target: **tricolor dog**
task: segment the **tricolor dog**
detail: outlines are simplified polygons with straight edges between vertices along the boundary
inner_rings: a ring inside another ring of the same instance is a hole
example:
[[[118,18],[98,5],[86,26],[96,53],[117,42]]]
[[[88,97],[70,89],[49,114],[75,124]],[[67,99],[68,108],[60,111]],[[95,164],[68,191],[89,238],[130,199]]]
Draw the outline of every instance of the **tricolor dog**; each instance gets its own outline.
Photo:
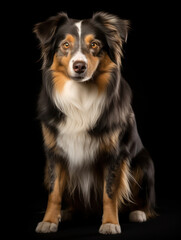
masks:
[[[77,20],[69,18],[66,13],[60,13],[43,22],[36,24],[34,30],[40,42],[43,62],[42,67],[42,88],[39,96],[38,107],[38,116],[41,122],[46,157],[45,182],[49,192],[48,203],[44,218],[36,227],[36,232],[44,233],[57,231],[59,223],[64,217],[66,211],[62,211],[62,201],[65,201],[71,211],[77,211],[81,208],[90,209],[99,209],[102,213],[102,223],[98,232],[105,234],[117,234],[122,232],[119,222],[119,213],[124,210],[128,211],[130,221],[143,222],[154,215],[155,196],[154,185],[154,166],[152,160],[143,145],[138,133],[134,114],[131,104],[131,91],[128,84],[121,75],[121,60],[123,55],[122,48],[127,39],[129,26],[129,22],[111,14],[99,12],[94,14],[91,19]]]

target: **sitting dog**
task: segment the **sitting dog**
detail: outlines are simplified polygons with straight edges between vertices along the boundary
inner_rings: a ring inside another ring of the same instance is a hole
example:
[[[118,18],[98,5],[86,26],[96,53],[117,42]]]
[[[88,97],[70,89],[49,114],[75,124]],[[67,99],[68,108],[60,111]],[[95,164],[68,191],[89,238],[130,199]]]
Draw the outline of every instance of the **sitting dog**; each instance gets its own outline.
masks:
[[[155,198],[154,181],[154,166],[152,160],[143,145],[138,133],[135,118],[131,104],[131,91],[128,84],[121,75],[122,44],[126,42],[129,28],[129,22],[111,14],[98,11],[91,19],[79,20],[71,19],[65,13],[61,13],[35,25],[34,30],[40,42],[43,60],[42,69],[43,81],[38,103],[38,116],[41,122],[46,157],[45,182],[49,192],[48,203],[44,218],[36,227],[36,233],[56,232],[62,217],[62,201],[67,199],[72,210],[79,204],[87,209],[95,202],[103,210],[102,224],[98,232],[104,234],[114,234],[121,233],[121,228],[119,222],[119,211],[128,210],[130,221],[143,222],[154,215]]]

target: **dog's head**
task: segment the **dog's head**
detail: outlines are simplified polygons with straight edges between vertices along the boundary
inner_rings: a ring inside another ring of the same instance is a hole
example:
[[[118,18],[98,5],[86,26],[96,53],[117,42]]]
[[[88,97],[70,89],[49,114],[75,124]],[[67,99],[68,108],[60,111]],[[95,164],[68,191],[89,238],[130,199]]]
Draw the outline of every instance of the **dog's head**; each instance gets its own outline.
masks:
[[[78,20],[68,18],[67,14],[61,13],[54,17],[49,18],[47,21],[36,24],[34,30],[38,38],[39,38],[42,50],[42,55],[44,60],[43,65],[44,68],[48,68],[54,71],[54,77],[57,78],[58,73],[65,79],[69,78],[80,82],[84,82],[89,80],[96,76],[97,72],[104,74],[110,72],[112,68],[120,67],[122,52],[122,44],[127,40],[128,28],[129,24],[127,20],[121,20],[116,16],[106,13],[100,12],[95,14],[94,14],[92,18],[80,21]]]

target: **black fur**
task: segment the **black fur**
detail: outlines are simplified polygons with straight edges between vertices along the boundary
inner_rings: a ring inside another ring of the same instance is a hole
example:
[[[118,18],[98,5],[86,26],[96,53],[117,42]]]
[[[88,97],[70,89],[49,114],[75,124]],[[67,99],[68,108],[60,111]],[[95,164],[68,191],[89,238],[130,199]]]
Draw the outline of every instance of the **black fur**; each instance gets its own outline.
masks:
[[[102,165],[102,169],[107,168],[106,183],[106,188],[108,196],[112,198],[114,189],[115,179],[118,173],[118,170],[123,162],[126,161],[130,167],[130,174],[134,175],[138,170],[142,172],[142,177],[136,188],[137,188],[136,195],[132,197],[136,202],[131,205],[130,209],[143,209],[151,216],[154,211],[155,202],[154,181],[154,168],[153,163],[148,153],[145,149],[138,134],[135,117],[131,105],[131,101],[132,95],[131,90],[128,84],[121,75],[122,44],[127,40],[128,28],[128,21],[122,20],[115,16],[103,13],[95,13],[92,19],[82,20],[82,35],[93,34],[101,41],[103,46],[96,57],[101,57],[103,53],[107,54],[116,67],[111,69],[110,77],[106,89],[106,100],[104,108],[94,127],[86,130],[90,137],[104,142],[104,138],[109,138],[114,132],[118,132],[119,134],[116,144],[108,151],[102,150],[97,154],[95,164]],[[58,133],[58,127],[62,122],[66,122],[66,115],[56,105],[53,100],[53,94],[52,71],[50,68],[53,62],[53,57],[59,51],[58,48],[60,42],[68,32],[76,37],[78,34],[75,28],[75,24],[77,20],[71,19],[63,12],[58,15],[51,18],[46,21],[35,26],[35,32],[40,41],[41,51],[42,49],[43,65],[42,69],[43,77],[42,89],[39,97],[38,106],[38,116],[40,120],[56,140]],[[45,151],[48,159],[47,166],[47,173],[50,181],[49,190],[53,190],[55,178],[55,168],[56,162],[61,163],[67,170],[68,162],[67,156],[63,149],[59,149],[59,153],[57,153],[56,146],[52,148],[45,146]],[[97,69],[90,81],[94,81],[99,73]],[[135,183],[133,179],[130,179],[130,184]]]

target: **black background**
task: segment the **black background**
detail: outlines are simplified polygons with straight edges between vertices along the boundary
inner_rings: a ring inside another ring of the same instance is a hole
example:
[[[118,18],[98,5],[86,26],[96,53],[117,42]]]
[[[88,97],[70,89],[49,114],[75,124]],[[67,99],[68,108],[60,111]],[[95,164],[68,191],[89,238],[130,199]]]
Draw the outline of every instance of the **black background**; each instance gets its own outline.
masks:
[[[124,46],[124,55],[122,71],[123,75],[129,83],[133,92],[133,107],[136,116],[139,133],[145,146],[149,151],[155,164],[156,178],[157,210],[160,216],[145,225],[131,224],[123,221],[123,226],[125,233],[121,239],[146,239],[154,237],[176,239],[179,234],[179,219],[180,207],[179,200],[180,190],[179,184],[180,180],[179,129],[179,122],[178,118],[179,112],[178,77],[175,73],[176,65],[175,56],[176,32],[175,28],[177,7],[172,3],[157,3],[146,1],[134,3],[138,1],[115,1],[103,2],[97,1],[59,1],[25,2],[8,6],[8,13],[9,23],[5,17],[4,21],[8,23],[3,36],[8,36],[8,50],[6,66],[6,89],[8,89],[9,101],[5,109],[11,115],[7,119],[9,133],[6,143],[7,148],[6,152],[8,167],[15,175],[8,185],[8,189],[15,190],[16,194],[11,194],[11,210],[16,212],[15,217],[20,220],[24,227],[16,229],[18,234],[24,231],[24,239],[46,239],[47,236],[34,234],[34,228],[41,219],[46,206],[47,194],[43,186],[44,163],[45,163],[40,125],[36,118],[36,106],[41,84],[41,67],[39,43],[32,31],[34,25],[61,11],[67,12],[69,17],[79,19],[90,18],[95,11],[105,11],[117,15],[121,18],[131,20],[131,27],[127,42]],[[63,235],[49,234],[47,239],[90,239],[105,239],[99,235],[91,236],[91,232],[97,232],[101,219],[93,227],[91,221],[83,224],[80,219],[78,224],[63,225]]]

